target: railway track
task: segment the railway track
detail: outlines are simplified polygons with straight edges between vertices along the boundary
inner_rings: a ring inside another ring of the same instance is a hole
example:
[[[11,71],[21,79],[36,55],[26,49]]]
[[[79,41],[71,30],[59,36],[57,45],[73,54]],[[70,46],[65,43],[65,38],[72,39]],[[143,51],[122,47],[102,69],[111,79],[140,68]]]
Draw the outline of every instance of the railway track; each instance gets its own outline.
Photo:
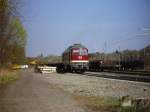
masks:
[[[122,74],[118,73],[120,74],[115,73],[101,72],[85,72],[83,75],[93,76],[107,78],[115,79],[124,80],[132,81],[141,82],[146,82],[150,83],[150,76],[137,75],[133,74],[135,75],[131,74]]]
[[[135,75],[146,76],[150,76],[150,71],[116,71],[110,70],[106,70],[103,72],[115,73],[120,74],[124,74]]]

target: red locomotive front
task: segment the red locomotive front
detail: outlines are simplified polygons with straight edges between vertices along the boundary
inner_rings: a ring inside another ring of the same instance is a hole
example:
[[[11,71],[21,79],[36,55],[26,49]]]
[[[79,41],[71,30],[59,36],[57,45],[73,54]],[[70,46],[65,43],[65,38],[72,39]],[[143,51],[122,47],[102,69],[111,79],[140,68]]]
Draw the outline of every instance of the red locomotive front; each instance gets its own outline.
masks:
[[[64,70],[74,72],[72,71],[79,72],[83,72],[88,69],[88,64],[89,60],[88,53],[88,49],[82,45],[80,44],[73,44],[75,45],[71,46],[67,49],[65,51],[62,56],[62,60],[64,65]]]
[[[71,62],[88,62],[88,52],[87,48],[73,48],[71,52],[72,52],[71,55]]]

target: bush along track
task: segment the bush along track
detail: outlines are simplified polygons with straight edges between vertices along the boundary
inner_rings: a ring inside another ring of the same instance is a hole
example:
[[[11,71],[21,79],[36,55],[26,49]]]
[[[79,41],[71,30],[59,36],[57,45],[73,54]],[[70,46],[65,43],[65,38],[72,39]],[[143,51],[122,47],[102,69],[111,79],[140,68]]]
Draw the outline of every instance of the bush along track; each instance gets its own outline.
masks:
[[[19,77],[19,72],[18,71],[6,70],[0,70],[0,86],[5,85],[13,81],[18,79]]]

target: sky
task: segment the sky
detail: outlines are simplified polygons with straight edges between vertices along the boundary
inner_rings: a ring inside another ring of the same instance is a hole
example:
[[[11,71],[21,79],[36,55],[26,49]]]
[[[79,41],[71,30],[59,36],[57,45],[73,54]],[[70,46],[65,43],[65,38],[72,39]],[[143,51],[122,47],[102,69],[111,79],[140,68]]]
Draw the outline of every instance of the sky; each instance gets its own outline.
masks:
[[[28,33],[28,37],[26,51],[27,56],[37,56],[41,54],[41,52],[44,56],[51,55],[59,55],[69,46],[75,43],[81,43],[89,49],[89,52],[112,52],[117,50],[134,49],[140,49],[145,46],[150,45],[150,0],[26,0],[25,4],[23,8],[23,12],[24,18],[23,23]]]

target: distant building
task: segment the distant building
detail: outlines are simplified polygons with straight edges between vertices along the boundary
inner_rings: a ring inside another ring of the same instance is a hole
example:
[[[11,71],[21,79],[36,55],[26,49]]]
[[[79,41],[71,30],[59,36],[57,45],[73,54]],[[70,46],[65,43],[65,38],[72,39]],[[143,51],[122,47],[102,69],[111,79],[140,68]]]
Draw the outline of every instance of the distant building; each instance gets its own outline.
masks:
[[[150,70],[150,46],[149,46],[145,48],[144,51],[144,69],[146,70]]]

